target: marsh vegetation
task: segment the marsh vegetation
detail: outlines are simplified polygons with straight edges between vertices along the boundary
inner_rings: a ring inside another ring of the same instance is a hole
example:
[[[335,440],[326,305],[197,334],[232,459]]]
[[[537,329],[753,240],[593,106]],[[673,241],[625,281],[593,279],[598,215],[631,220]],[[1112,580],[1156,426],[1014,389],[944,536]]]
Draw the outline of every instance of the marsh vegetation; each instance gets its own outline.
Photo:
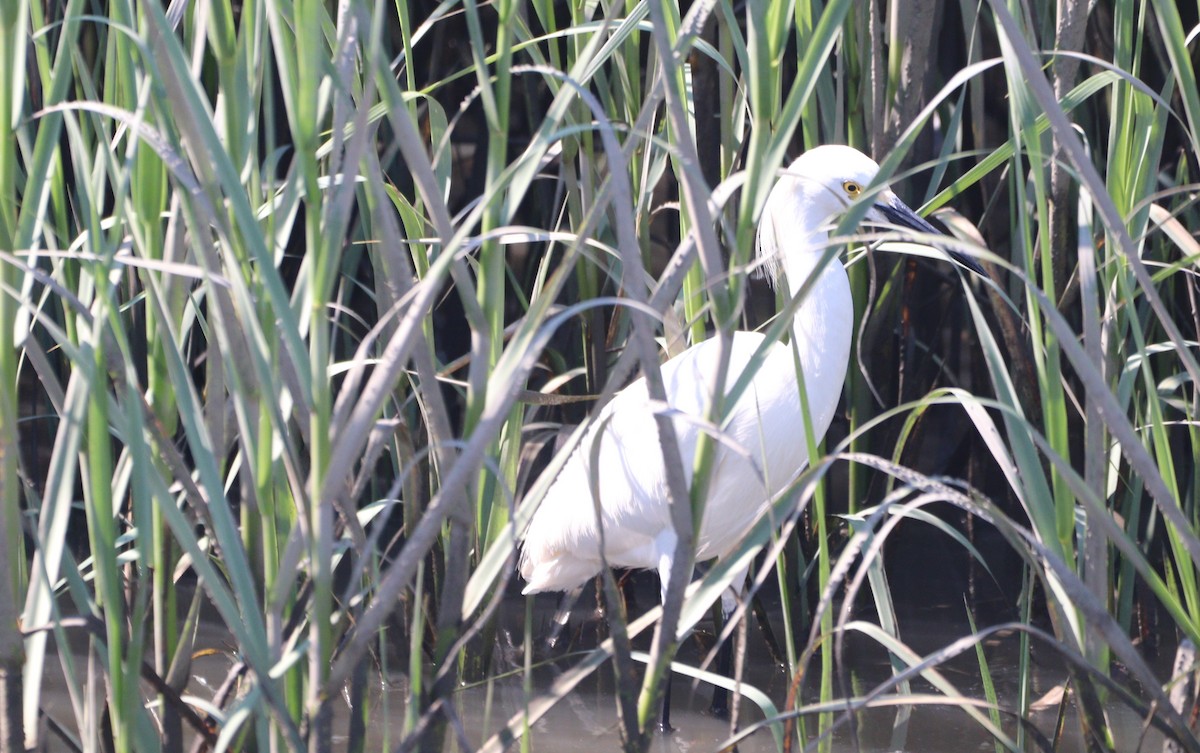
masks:
[[[1177,645],[1200,644],[1200,373],[1198,9],[1169,0],[1058,3],[809,0],[728,2],[489,2],[10,0],[0,4],[0,611],[0,750],[487,750],[545,748],[529,731],[588,681],[612,688],[613,746],[645,750],[678,631],[700,624],[680,662],[699,668],[717,636],[772,636],[784,680],[766,692],[748,678],[736,686],[746,712],[726,736],[789,750],[908,745],[909,722],[929,706],[951,707],[1001,749],[1115,748],[1112,718],[1133,716],[1180,750],[1198,751],[1192,658],[1168,668]],[[794,304],[749,279],[755,225],[780,168],[805,147],[846,142],[874,156],[908,203],[933,214],[991,273],[986,285],[914,256],[861,251],[880,237],[843,230],[859,332],[841,407],[821,453],[728,562],[700,573],[660,642],[661,610],[607,588],[605,628],[558,654],[543,650],[546,601],[514,603],[517,538],[595,407],[659,360],[722,329],[771,328],[773,313]],[[935,593],[961,617],[958,634],[914,650],[904,622]],[[753,597],[730,626],[707,621],[736,561],[752,561]],[[1056,725],[1031,725],[1038,661],[1061,668]],[[846,655],[873,651],[888,663],[883,676],[861,675]],[[658,353],[625,346],[652,337]]]

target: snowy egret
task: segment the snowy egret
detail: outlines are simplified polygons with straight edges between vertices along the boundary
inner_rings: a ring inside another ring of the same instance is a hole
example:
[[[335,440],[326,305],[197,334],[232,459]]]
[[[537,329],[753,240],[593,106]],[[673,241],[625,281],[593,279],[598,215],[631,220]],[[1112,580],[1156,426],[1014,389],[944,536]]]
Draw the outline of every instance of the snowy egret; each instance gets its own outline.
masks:
[[[668,507],[665,472],[654,415],[645,380],[639,378],[614,396],[562,469],[533,518],[524,538],[520,567],[526,594],[574,589],[599,573],[603,565],[659,571],[664,596],[677,541]],[[847,146],[822,146],[806,152],[789,167],[768,196],[757,236],[757,255],[776,285],[781,269],[793,297],[813,273],[819,274],[796,313],[792,330],[807,390],[812,430],[818,442],[831,424],[842,390],[852,341],[853,305],[847,271],[835,260],[816,270],[829,243],[828,224],[861,198],[880,167],[863,153]],[[801,472],[808,460],[803,418],[792,348],[776,342],[741,397],[729,409],[716,455],[696,546],[696,562],[729,555],[775,497]],[[699,343],[661,365],[668,403],[676,413],[703,419],[710,401],[710,384],[719,361],[718,341],[714,339]],[[874,194],[865,219],[928,233],[938,233],[886,187]],[[738,332],[733,336],[726,385],[732,388],[765,337],[757,332]],[[689,484],[699,431],[697,421],[677,418],[673,422]],[[589,487],[590,455],[599,430],[599,516]],[[728,592],[721,599],[727,617],[736,605],[736,595]],[[951,251],[957,261],[982,274],[973,259]],[[732,581],[739,592],[745,580],[744,571]],[[604,552],[600,553],[600,525],[603,529]]]

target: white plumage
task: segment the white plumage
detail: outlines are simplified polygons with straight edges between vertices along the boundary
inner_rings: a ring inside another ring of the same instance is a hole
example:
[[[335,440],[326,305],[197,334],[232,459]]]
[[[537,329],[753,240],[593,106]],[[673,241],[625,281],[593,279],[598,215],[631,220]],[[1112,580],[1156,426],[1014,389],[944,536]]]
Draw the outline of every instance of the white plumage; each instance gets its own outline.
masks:
[[[561,471],[533,518],[524,539],[520,568],[528,593],[572,589],[598,574],[605,560],[611,566],[658,569],[665,581],[675,546],[658,433],[644,378],[622,389],[605,408]],[[808,458],[794,360],[790,345],[776,343],[722,426],[725,438],[717,447],[710,489],[697,542],[696,561],[725,556],[735,547],[771,501],[806,465]],[[822,146],[807,152],[791,165],[769,195],[758,232],[758,255],[774,276],[781,266],[793,296],[816,269],[828,242],[828,225],[854,202],[876,176],[878,165],[860,152],[845,146]],[[843,386],[852,338],[853,301],[845,268],[836,260],[827,263],[796,313],[793,330],[807,388],[813,431],[818,440],[824,435],[834,415]],[[668,403],[677,412],[701,419],[707,414],[719,343],[712,339],[695,345],[661,366]],[[886,189],[875,194],[866,219],[900,224],[925,232],[936,232]],[[731,389],[764,337],[757,332],[735,333],[726,384]],[[695,421],[677,418],[673,421],[689,483],[699,430]],[[598,522],[589,485],[589,457],[597,431],[603,431],[598,459],[600,518]],[[601,558],[598,524],[604,527],[605,553]],[[973,261],[951,254],[979,272]]]

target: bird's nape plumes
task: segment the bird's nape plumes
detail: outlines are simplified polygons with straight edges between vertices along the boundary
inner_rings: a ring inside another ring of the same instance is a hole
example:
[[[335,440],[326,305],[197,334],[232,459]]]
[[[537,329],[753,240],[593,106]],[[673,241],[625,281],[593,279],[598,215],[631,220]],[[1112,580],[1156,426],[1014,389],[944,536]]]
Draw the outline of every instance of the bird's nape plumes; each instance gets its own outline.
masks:
[[[780,278],[783,270],[781,257],[779,252],[773,223],[768,216],[764,216],[756,231],[756,261],[752,274],[757,278],[766,280],[773,290],[779,290]]]

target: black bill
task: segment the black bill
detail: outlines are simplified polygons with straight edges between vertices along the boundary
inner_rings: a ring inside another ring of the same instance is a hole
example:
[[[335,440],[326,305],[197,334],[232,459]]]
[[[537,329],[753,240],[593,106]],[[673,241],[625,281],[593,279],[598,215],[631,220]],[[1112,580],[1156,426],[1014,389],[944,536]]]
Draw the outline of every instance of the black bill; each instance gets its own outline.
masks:
[[[893,196],[887,203],[876,203],[875,207],[891,224],[929,234],[946,235],[918,215],[898,198]],[[955,261],[984,278],[989,276],[975,259],[950,248],[942,248]]]

